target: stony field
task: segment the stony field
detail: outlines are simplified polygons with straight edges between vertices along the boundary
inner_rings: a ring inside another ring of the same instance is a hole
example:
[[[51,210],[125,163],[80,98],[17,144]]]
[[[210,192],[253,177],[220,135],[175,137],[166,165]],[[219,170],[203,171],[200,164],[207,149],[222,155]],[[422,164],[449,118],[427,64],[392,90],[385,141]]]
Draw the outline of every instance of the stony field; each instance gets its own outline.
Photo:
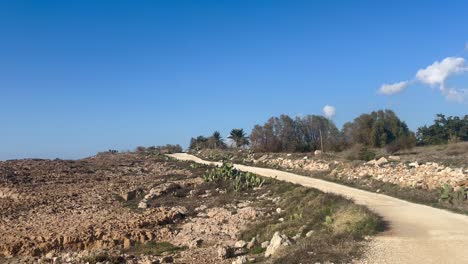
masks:
[[[76,161],[56,160],[16,160],[0,162],[0,263],[248,263],[272,262],[279,263],[351,262],[359,258],[361,250],[365,247],[365,238],[379,231],[383,226],[379,218],[364,208],[342,198],[293,185],[270,180],[255,186],[233,184],[229,179],[208,181],[203,177],[211,168],[191,163],[172,160],[164,156],[147,153],[130,153],[114,154],[108,153]]]

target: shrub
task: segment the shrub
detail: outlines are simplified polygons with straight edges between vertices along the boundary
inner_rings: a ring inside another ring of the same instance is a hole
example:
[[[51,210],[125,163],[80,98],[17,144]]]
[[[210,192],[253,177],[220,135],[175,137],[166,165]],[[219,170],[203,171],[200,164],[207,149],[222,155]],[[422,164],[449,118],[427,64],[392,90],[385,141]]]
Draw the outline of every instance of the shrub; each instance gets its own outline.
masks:
[[[236,192],[256,187],[261,187],[265,182],[265,178],[256,175],[248,172],[242,172],[234,168],[234,166],[230,163],[224,162],[221,167],[217,167],[206,173],[202,178],[207,182],[218,182],[222,181],[229,182],[232,189]]]
[[[416,144],[416,137],[412,134],[409,135],[400,137],[391,143],[386,146],[386,149],[387,153],[392,153],[392,154],[400,150],[410,149],[414,147]]]

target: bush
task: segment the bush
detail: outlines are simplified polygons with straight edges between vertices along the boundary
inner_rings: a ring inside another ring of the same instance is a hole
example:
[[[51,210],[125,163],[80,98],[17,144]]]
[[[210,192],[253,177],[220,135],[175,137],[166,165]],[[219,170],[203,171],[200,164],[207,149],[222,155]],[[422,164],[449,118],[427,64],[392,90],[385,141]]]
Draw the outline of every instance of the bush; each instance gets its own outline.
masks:
[[[372,151],[369,150],[368,147],[361,145],[354,145],[348,150],[348,154],[346,157],[347,159],[351,161],[356,160],[360,160],[369,161],[375,159],[376,155],[376,153]]]
[[[232,188],[235,192],[239,192],[248,189],[256,187],[261,187],[265,182],[265,178],[256,175],[248,172],[242,172],[234,168],[232,164],[224,162],[221,167],[217,167],[206,173],[202,178],[207,182],[215,182],[224,181],[229,182]]]
[[[144,149],[144,147],[139,147],[137,148],[137,152],[142,153],[147,153],[159,155],[162,154],[168,154],[184,152],[181,146],[177,144],[176,145],[168,144],[164,146],[154,146]]]
[[[416,146],[416,138],[415,136],[411,134],[411,135],[401,137],[397,139],[388,145],[387,144],[386,149],[387,153],[392,153],[392,154],[397,152],[400,150],[404,150],[414,148],[412,147]]]
[[[369,161],[375,159],[376,155],[376,153],[372,151],[371,151],[366,147],[363,147],[359,153],[359,158],[360,160]]]

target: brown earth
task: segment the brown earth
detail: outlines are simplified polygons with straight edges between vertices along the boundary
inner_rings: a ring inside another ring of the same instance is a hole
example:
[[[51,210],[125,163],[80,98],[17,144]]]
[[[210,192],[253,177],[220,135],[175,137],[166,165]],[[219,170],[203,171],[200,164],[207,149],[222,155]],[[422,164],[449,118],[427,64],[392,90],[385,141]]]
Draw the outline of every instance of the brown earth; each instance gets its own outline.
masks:
[[[189,163],[172,161],[163,156],[142,155],[133,153],[106,154],[75,161],[57,160],[16,160],[0,162],[0,259],[0,263],[35,262],[39,260],[54,262],[80,263],[81,259],[102,251],[117,252],[129,263],[152,263],[149,257],[135,258],[133,252],[147,242],[168,242],[174,245],[173,252],[164,252],[156,254],[159,258],[170,255],[180,263],[231,263],[228,261],[217,258],[217,246],[234,244],[242,228],[263,213],[245,203],[250,197],[231,197],[224,191],[203,181],[200,177],[206,171],[206,167],[192,168]]]

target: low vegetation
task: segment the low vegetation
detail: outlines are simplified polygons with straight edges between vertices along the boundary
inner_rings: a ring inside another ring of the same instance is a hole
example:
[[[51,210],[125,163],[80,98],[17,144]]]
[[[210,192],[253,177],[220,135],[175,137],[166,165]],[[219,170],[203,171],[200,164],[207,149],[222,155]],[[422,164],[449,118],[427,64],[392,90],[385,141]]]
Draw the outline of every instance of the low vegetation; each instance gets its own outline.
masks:
[[[264,178],[248,172],[242,172],[234,168],[232,164],[225,161],[221,167],[217,167],[212,169],[203,176],[203,179],[207,182],[218,182],[223,181],[229,183],[229,187],[236,192],[239,192],[257,187],[261,187],[265,183],[266,179]]]
[[[144,243],[138,242],[133,245],[130,249],[126,250],[127,253],[137,255],[148,255],[159,256],[163,254],[164,253],[175,253],[179,251],[182,251],[187,249],[187,247],[182,247],[176,246],[168,242],[161,242],[149,241],[151,242]]]
[[[360,242],[367,236],[372,235],[385,229],[385,224],[379,217],[365,208],[354,204],[349,200],[336,195],[326,194],[314,189],[307,188],[292,184],[276,181],[272,181],[267,188],[279,199],[276,205],[278,208],[273,215],[261,221],[252,224],[242,233],[242,238],[247,241],[255,237],[260,241],[269,241],[276,231],[296,239],[295,243],[279,253],[273,261],[275,263],[313,263],[326,260],[337,263],[346,263],[354,258],[358,258],[362,252],[363,246]],[[252,253],[264,252],[260,247],[251,248]]]

